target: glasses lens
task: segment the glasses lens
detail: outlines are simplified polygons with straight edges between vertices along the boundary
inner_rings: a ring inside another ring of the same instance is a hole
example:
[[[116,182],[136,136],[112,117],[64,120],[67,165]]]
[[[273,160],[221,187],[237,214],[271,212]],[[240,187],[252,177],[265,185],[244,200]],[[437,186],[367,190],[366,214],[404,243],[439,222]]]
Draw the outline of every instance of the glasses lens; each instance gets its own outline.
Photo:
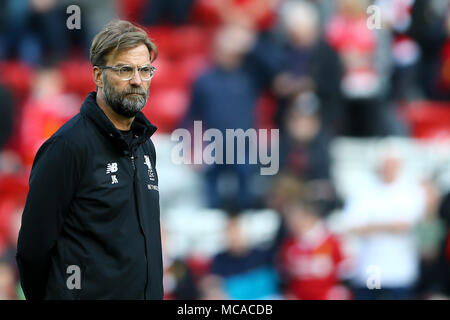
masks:
[[[152,67],[146,66],[145,67],[141,67],[139,70],[140,75],[142,79],[146,80],[150,79],[152,75],[151,68]]]
[[[132,78],[133,76],[134,69],[130,66],[123,66],[119,68],[119,75],[121,79],[127,80]]]

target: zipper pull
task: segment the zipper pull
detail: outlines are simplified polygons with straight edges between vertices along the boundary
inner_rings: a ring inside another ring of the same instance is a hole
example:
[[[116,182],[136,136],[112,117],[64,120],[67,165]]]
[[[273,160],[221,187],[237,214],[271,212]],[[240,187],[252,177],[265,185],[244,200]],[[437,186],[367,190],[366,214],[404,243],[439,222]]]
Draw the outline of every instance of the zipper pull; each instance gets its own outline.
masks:
[[[130,155],[132,156],[130,158],[132,163],[133,169],[134,171],[136,169],[135,164],[135,159],[134,155]]]

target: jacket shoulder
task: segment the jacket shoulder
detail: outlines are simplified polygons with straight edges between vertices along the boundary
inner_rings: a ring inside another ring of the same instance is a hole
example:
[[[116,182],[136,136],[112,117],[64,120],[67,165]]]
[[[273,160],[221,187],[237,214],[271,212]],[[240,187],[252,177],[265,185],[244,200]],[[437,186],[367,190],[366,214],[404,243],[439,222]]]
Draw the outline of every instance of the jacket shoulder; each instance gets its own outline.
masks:
[[[57,138],[61,139],[65,141],[72,146],[76,148],[81,148],[87,141],[89,135],[90,127],[87,120],[84,116],[79,113],[68,121],[55,132],[50,139],[54,138],[53,139]]]
[[[73,157],[73,160],[80,164],[85,163],[86,155],[89,154],[88,149],[88,137],[93,135],[88,133],[91,131],[87,120],[83,115],[77,114],[57,130],[50,138],[45,141],[36,154],[35,159],[40,158],[44,152],[46,153],[48,148],[52,145],[57,146],[65,146],[62,150],[66,153],[65,157]]]
[[[146,149],[148,148],[149,152],[150,152],[150,156],[155,164],[156,164],[156,151],[155,146],[151,138],[148,138],[144,144]]]

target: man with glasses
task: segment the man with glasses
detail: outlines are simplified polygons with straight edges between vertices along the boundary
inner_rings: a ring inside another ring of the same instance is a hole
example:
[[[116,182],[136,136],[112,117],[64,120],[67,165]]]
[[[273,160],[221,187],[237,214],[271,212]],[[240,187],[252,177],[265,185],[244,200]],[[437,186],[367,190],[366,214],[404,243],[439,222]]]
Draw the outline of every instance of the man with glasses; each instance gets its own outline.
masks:
[[[90,54],[96,91],[89,94],[81,107],[80,113],[70,120],[42,145],[36,155],[30,177],[30,186],[19,235],[17,257],[23,291],[27,299],[163,299],[158,176],[155,168],[156,162],[155,148],[150,138],[156,129],[141,112],[147,102],[150,83],[156,69],[151,65],[157,56],[156,46],[149,39],[145,31],[126,21],[114,21],[107,25],[94,39],[91,47]]]

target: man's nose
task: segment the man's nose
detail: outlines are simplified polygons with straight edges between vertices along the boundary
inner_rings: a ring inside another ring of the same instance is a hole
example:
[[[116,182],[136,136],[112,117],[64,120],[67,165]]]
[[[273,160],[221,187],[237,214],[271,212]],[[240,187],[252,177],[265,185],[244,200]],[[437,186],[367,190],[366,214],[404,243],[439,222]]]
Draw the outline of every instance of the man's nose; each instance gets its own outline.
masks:
[[[133,76],[130,80],[130,83],[134,85],[140,85],[142,84],[142,80],[138,70],[136,67],[134,70]]]

